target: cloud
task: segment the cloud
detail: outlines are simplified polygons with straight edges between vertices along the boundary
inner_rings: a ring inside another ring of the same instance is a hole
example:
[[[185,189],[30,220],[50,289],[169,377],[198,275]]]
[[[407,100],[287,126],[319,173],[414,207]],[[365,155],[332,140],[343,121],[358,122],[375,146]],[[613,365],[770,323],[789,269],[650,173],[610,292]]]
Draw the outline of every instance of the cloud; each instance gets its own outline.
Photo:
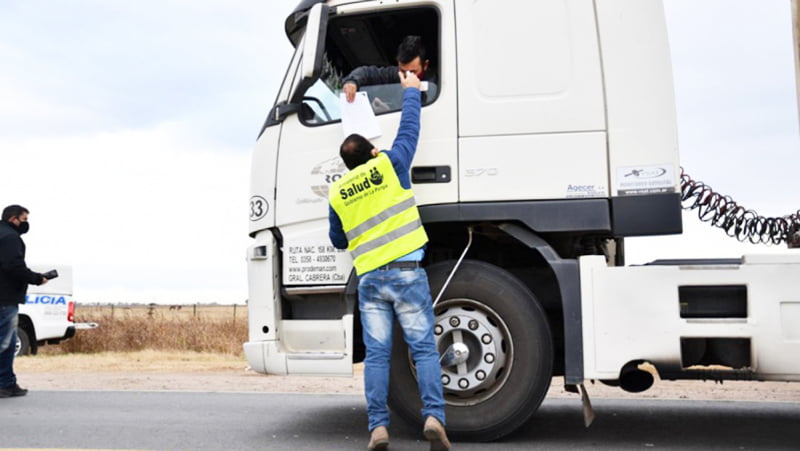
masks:
[[[286,65],[292,49],[286,39],[276,40],[264,30],[282,30],[284,13],[277,13],[280,4],[285,2],[212,1],[110,2],[83,0],[66,3],[35,1],[0,4],[0,56],[4,60],[3,94],[14,93],[19,102],[4,104],[0,124],[0,135],[22,137],[34,133],[56,135],[66,130],[85,131],[154,127],[163,122],[194,117],[203,124],[197,131],[216,141],[251,145],[272,101],[284,70],[275,68]],[[35,105],[46,104],[49,108],[31,111],[26,101],[32,98]]]
[[[19,203],[31,208],[32,231],[26,237],[31,262],[74,264],[77,299],[95,301],[193,302],[200,301],[241,302],[246,296],[247,205],[250,149],[281,82],[292,50],[283,32],[283,21],[298,1],[246,1],[176,0],[127,2],[30,0],[0,3],[0,100],[0,204]],[[754,2],[750,0],[665,0],[675,77],[681,161],[691,175],[767,216],[796,212],[797,119],[788,2]],[[684,236],[629,239],[629,262],[671,256],[719,256],[762,251],[766,248],[741,245],[687,213]]]
[[[292,50],[283,33],[283,20],[297,2],[284,0],[267,2],[243,1],[176,0],[129,2],[82,0],[65,3],[33,1],[0,3],[0,58],[5,62],[0,77],[0,159],[5,174],[0,180],[0,204],[20,203],[31,209],[32,231],[26,236],[29,263],[73,264],[77,300],[96,302],[242,302],[246,296],[247,207],[250,153],[256,136],[273,101]]]
[[[709,0],[701,2],[682,0],[665,0],[665,6],[674,73],[681,163],[694,178],[706,182],[722,193],[730,195],[739,202],[766,215],[780,215],[792,213],[799,208],[794,188],[796,176],[793,163],[800,155],[794,61],[792,45],[791,15],[789,2],[754,2],[747,0]]]
[[[789,2],[754,2],[747,0],[664,0],[673,67],[681,164],[692,177],[713,187],[716,192],[733,197],[736,202],[765,216],[781,216],[794,213],[800,208],[798,201],[795,162],[800,157],[794,63]],[[626,239],[626,259],[628,263],[642,263],[661,258],[738,258],[745,254],[786,253],[786,246],[769,246],[740,243],[720,230],[700,221],[695,212],[683,212],[684,231],[682,235]]]
[[[186,123],[165,123],[154,128],[13,141],[0,139],[0,149],[14,149],[13,156],[3,158],[7,168],[25,168],[7,171],[0,184],[3,204],[19,203],[31,209],[32,230],[27,236],[29,262],[74,264],[75,290],[80,299],[102,302],[106,291],[124,293],[131,299],[193,302],[201,296],[203,301],[242,302],[246,296],[244,250],[250,240],[247,236],[246,204],[249,182],[249,155],[239,149],[206,146],[194,139]]]

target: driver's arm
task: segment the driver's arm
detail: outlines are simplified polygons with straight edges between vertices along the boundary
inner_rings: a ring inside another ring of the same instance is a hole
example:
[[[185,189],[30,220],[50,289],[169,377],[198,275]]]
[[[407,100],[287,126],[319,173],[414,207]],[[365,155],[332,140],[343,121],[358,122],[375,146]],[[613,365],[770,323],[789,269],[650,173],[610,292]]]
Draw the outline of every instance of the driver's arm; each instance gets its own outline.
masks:
[[[385,67],[373,66],[362,66],[353,70],[343,81],[343,91],[348,102],[354,102],[355,94],[360,87],[384,84],[393,84],[398,82],[397,74],[398,70],[397,66],[389,66]]]

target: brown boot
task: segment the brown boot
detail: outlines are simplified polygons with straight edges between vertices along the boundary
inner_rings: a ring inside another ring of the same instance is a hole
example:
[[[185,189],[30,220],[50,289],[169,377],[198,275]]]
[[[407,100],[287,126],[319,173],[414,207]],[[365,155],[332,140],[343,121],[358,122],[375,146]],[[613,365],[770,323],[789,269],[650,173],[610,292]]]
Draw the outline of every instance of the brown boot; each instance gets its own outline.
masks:
[[[446,434],[445,430],[439,420],[432,416],[428,416],[425,422],[423,432],[424,436],[430,443],[430,451],[449,451],[451,446]]]
[[[369,451],[378,451],[387,450],[389,445],[389,436],[387,428],[384,426],[378,426],[372,430],[370,436],[370,440],[367,449]]]

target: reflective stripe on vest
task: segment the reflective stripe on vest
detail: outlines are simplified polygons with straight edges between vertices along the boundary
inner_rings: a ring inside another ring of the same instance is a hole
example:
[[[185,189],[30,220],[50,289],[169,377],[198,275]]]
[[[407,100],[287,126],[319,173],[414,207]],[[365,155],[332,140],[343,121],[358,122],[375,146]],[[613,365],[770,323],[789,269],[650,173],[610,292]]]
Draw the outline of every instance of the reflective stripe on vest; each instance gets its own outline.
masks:
[[[347,238],[350,242],[354,240],[364,232],[395,215],[404,211],[416,205],[415,199],[412,197],[384,210],[380,213],[355,227],[346,233]]]
[[[389,158],[382,152],[375,158],[349,172],[331,186],[329,193],[329,202],[339,217],[348,240],[348,248],[353,258],[357,274],[360,275],[392,261],[421,247],[428,241],[421,222],[412,191],[402,187]]]

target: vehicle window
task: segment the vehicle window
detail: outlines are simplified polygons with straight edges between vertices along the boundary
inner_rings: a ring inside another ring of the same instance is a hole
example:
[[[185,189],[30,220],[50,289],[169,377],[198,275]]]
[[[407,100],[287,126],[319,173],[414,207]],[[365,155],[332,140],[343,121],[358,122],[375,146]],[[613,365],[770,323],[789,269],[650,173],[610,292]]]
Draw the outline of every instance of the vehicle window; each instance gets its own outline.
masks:
[[[341,119],[338,90],[327,83],[325,79],[319,78],[307,91],[303,98],[303,103],[300,117],[302,122],[308,125],[312,125],[323,124],[337,121]]]
[[[368,74],[363,83],[359,83],[358,90],[366,92],[375,113],[382,114],[398,111],[402,108],[402,89],[399,82],[391,76],[397,72],[396,56],[399,44],[409,35],[420,36],[429,62],[423,77],[427,89],[423,93],[423,106],[436,101],[440,88],[438,84],[439,38],[439,15],[434,7],[400,9],[369,14],[335,17],[328,24],[322,73],[320,78],[304,93],[300,115],[301,122],[309,126],[322,125],[341,120],[339,104],[344,82],[357,74]]]

